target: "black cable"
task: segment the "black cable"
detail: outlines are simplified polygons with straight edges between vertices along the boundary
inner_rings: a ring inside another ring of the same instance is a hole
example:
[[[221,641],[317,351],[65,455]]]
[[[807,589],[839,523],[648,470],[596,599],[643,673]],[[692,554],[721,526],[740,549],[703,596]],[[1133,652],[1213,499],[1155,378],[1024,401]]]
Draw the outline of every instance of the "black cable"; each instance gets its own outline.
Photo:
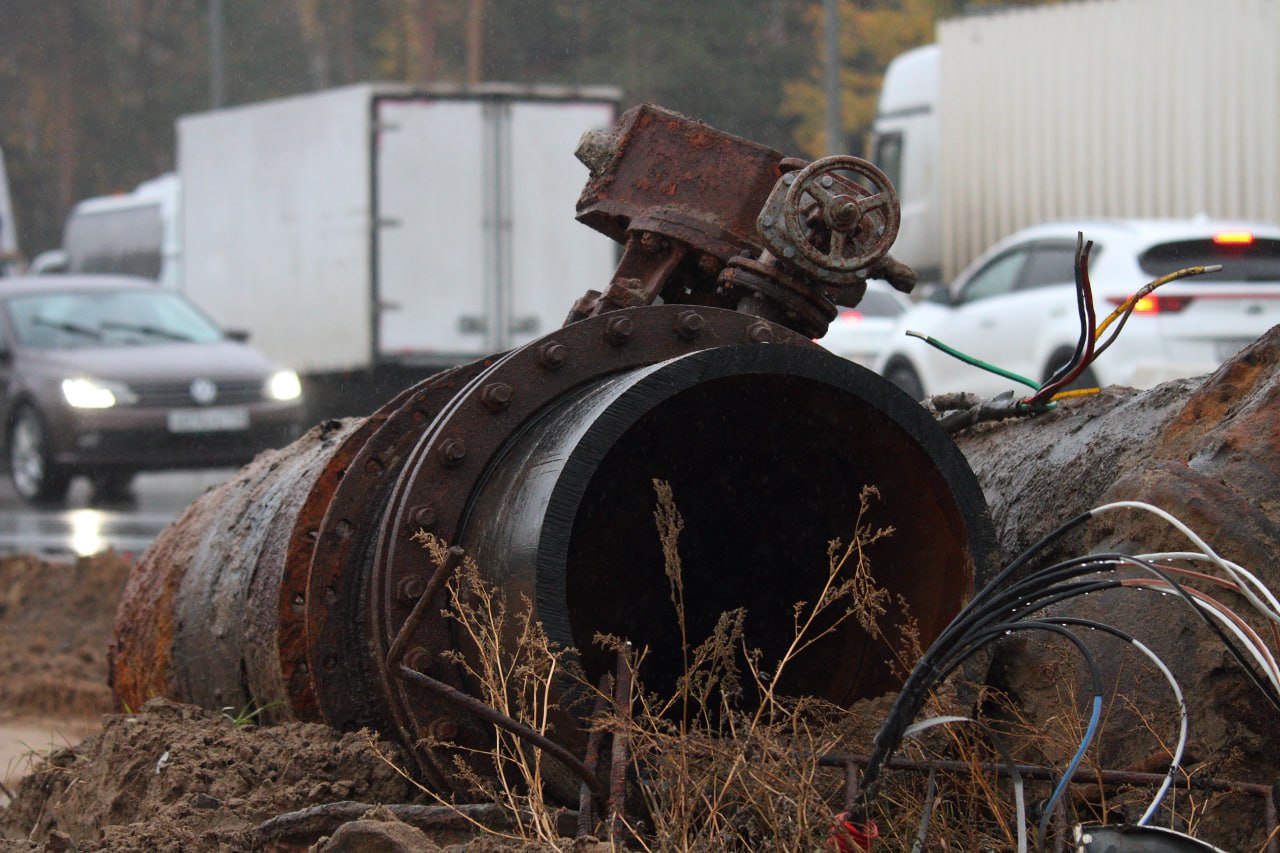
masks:
[[[1090,513],[1084,513],[1063,524],[1024,551],[972,599],[931,645],[912,670],[873,741],[868,767],[877,767],[871,778],[878,772],[878,768],[897,747],[905,730],[927,700],[929,690],[939,679],[940,666],[950,654],[950,649],[962,642],[965,634],[975,627],[972,623],[986,613],[988,603],[994,608],[1008,606],[1004,598],[990,603],[983,599],[997,590],[999,584],[1046,546],[1090,517]],[[1092,566],[1100,560],[1095,556],[1075,558],[1067,563]],[[1088,585],[1088,589],[1082,588],[1076,594],[1103,588]]]
[[[930,687],[946,679],[961,662],[991,641],[991,620],[1013,617],[1015,625],[1026,616],[1080,595],[1124,586],[1119,578],[1068,584],[1064,582],[1083,575],[1114,571],[1127,565],[1150,572],[1170,586],[1214,632],[1253,683],[1273,705],[1280,709],[1280,696],[1272,685],[1259,677],[1247,655],[1197,600],[1159,566],[1130,555],[1115,553],[1087,555],[1058,563],[1029,574],[1008,588],[1000,589],[998,585],[1055,539],[1092,516],[1086,512],[1060,526],[1024,551],[966,605],[934,642],[910,674],[875,739],[864,775],[867,805],[873,800],[881,765],[897,749],[904,732],[926,702]],[[1111,625],[1102,629],[1117,632]]]
[[[984,627],[982,617],[999,615],[997,610],[971,612],[972,602],[958,615],[949,628],[965,626],[954,642],[942,647],[937,641],[912,670],[873,741],[873,747],[863,774],[864,784],[869,785],[879,773],[879,767],[897,748],[905,731],[927,700],[930,688],[946,678],[942,668],[959,650],[970,644],[974,631],[989,631],[990,627]],[[1105,581],[1083,584],[1067,593],[1060,591],[1051,597],[1050,604],[1074,595],[1119,586],[1119,581]],[[962,657],[968,658],[968,651]]]
[[[1082,252],[1083,240],[1083,233],[1078,231],[1074,262],[1074,271],[1077,306],[1081,331],[1073,356],[1063,365],[1056,369],[1052,375],[1042,384],[1042,388],[1047,387],[1060,380],[1078,361],[1084,353],[1088,333],[1086,311],[1084,304],[1083,263],[1087,263],[1087,251]]]
[[[1093,517],[1092,511],[1086,511],[1068,520],[1035,542],[1018,555],[1013,561],[985,586],[975,594],[970,603],[980,600],[993,589],[997,587],[1032,558],[1050,544],[1064,535]]]
[[[1031,630],[1046,630],[1066,637],[1077,647],[1089,667],[1096,695],[1100,696],[1102,691],[1101,671],[1094,656],[1080,638],[1064,627],[1037,620],[998,624],[989,628],[974,638],[975,642],[965,653],[952,662],[945,671],[940,671],[938,680],[942,680],[990,641],[1016,631]],[[875,750],[864,767],[862,778],[863,786],[860,801],[850,811],[856,821],[865,823],[867,814],[878,793],[881,781],[880,770],[884,763],[900,744],[902,735],[898,734],[895,743],[887,744],[884,756],[878,758]],[[882,728],[876,737],[877,750],[881,747],[881,735],[886,731]]]

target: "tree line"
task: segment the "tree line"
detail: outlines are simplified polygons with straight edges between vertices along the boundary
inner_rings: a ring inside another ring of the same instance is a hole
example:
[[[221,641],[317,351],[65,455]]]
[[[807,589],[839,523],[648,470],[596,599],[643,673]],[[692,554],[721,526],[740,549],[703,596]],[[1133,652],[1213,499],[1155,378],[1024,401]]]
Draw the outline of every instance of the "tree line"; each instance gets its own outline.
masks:
[[[80,198],[121,191],[174,168],[176,118],[209,109],[218,98],[228,106],[362,81],[612,84],[624,91],[624,107],[650,100],[791,154],[823,154],[823,0],[206,0],[0,0],[0,146],[5,154],[24,251],[28,256],[59,245],[66,212]],[[860,152],[885,62],[905,48],[931,41],[935,18],[960,11],[962,0],[839,0],[844,149]],[[214,87],[210,69],[221,66],[221,85]]]

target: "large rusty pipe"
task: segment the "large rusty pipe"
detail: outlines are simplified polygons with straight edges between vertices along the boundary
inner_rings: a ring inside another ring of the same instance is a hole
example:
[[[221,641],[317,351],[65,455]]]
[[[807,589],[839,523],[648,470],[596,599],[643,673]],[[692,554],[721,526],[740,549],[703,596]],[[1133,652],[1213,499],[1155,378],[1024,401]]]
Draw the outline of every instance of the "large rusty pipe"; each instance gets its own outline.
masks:
[[[363,421],[323,424],[291,447],[259,458],[230,483],[203,496],[143,554],[118,613],[111,676],[119,700],[134,708],[155,694],[215,707],[270,706],[267,717],[319,720],[339,728],[370,726],[412,745],[442,733],[463,746],[484,746],[489,726],[386,667],[387,652],[423,591],[432,567],[412,534],[425,529],[464,549],[511,598],[526,594],[553,640],[577,648],[593,683],[612,663],[592,641],[597,631],[619,635],[652,649],[639,677],[658,690],[675,683],[681,656],[653,513],[655,478],[668,481],[687,524],[680,541],[690,635],[700,639],[723,611],[745,606],[749,642],[776,654],[789,634],[793,602],[812,599],[826,570],[827,541],[852,536],[863,485],[881,491],[869,522],[897,528],[871,555],[875,581],[905,601],[926,643],[950,620],[988,562],[992,539],[981,490],[960,454],[924,410],[878,376],[820,349],[783,327],[728,310],[666,305],[617,311],[574,323],[521,349],[432,377]],[[884,651],[850,620],[795,668],[784,688],[843,704],[893,688]],[[405,663],[455,690],[476,691],[442,652],[458,647],[439,600],[412,635]],[[572,725],[556,727],[557,740],[577,750],[580,733]]]

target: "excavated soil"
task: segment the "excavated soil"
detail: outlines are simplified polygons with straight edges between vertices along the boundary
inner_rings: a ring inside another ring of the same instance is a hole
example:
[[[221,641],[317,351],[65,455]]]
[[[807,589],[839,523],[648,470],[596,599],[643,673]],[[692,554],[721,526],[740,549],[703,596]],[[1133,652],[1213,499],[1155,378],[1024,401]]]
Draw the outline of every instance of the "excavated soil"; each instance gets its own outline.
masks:
[[[0,559],[0,745],[6,752],[0,802],[13,801],[0,808],[0,851],[242,851],[254,850],[395,851],[447,849],[477,851],[497,849],[503,845],[463,827],[433,831],[430,837],[385,809],[375,810],[367,820],[352,820],[372,804],[424,804],[425,798],[396,768],[409,766],[397,748],[361,732],[342,734],[321,725],[296,723],[259,727],[227,715],[156,699],[134,712],[116,712],[106,681],[106,656],[116,605],[130,566],[123,558],[109,554],[65,565],[22,556]],[[291,831],[259,832],[263,822],[318,805],[324,814],[295,822]]]
[[[49,564],[32,557],[17,556],[0,561],[0,715],[0,721],[7,722],[17,713],[37,718],[56,716],[94,719],[111,709],[111,695],[105,680],[107,640],[111,634],[115,605],[130,567],[124,559],[110,554],[69,564]]]

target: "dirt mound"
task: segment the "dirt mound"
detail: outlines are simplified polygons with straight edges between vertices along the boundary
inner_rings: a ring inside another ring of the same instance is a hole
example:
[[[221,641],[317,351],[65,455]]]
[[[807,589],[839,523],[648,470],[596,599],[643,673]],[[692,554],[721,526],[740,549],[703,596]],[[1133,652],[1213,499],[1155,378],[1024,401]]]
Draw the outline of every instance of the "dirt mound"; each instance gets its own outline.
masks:
[[[131,565],[118,555],[106,554],[72,563],[52,563],[21,555],[0,560],[0,702],[1,716],[96,717],[113,709],[110,691],[106,683],[106,653],[117,603]]]
[[[322,725],[291,723],[267,727],[239,724],[226,715],[156,699],[134,713],[115,713],[107,679],[107,654],[117,604],[132,564],[118,555],[106,554],[69,563],[49,562],[23,555],[0,559],[0,734],[22,731],[38,752],[51,741],[29,740],[56,718],[65,732],[102,731],[75,745],[28,757],[35,769],[19,783],[8,781],[15,799],[7,808],[0,805],[0,851],[178,851],[303,850],[313,844],[331,853],[354,850],[432,850],[438,841],[473,851],[499,849],[498,839],[476,836],[474,825],[459,814],[442,815],[421,804],[418,791],[395,768],[409,766],[397,748],[359,733],[340,733]],[[364,814],[367,804],[407,804],[382,810],[339,834],[337,828]],[[260,824],[283,815],[282,831],[270,837],[257,834]],[[424,846],[424,836],[400,820],[438,826]],[[292,815],[311,806],[316,814]],[[79,737],[58,738],[59,743],[74,743]],[[277,839],[269,848],[263,838]]]
[[[143,851],[170,850],[250,850],[256,847],[254,830],[265,820],[309,806],[351,800],[373,803],[408,803],[417,792],[389,762],[407,766],[393,746],[378,743],[362,733],[342,734],[321,725],[294,723],[265,727],[238,724],[227,716],[155,699],[136,714],[109,715],[101,733],[73,748],[54,751],[43,768],[23,779],[12,806],[0,816],[0,833],[9,838],[67,839],[80,850]]]

